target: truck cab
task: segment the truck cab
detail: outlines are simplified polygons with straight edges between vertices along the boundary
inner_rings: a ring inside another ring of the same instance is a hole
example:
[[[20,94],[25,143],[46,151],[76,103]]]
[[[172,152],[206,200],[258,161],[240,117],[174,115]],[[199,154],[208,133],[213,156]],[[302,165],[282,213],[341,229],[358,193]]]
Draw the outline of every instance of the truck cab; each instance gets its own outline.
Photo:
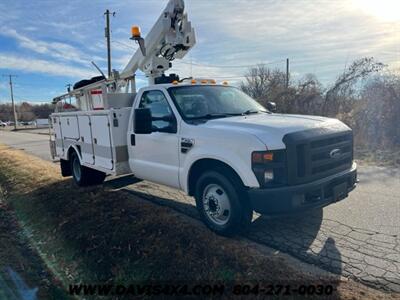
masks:
[[[353,139],[351,129],[336,119],[312,116],[289,115],[272,113],[235,87],[211,84],[195,84],[169,84],[143,89],[139,92],[132,111],[128,139],[131,143],[129,147],[129,165],[134,174],[140,178],[177,188],[196,198],[197,205],[206,222],[213,230],[225,232],[230,226],[234,227],[251,217],[253,210],[265,214],[280,214],[322,207],[345,198],[356,185],[356,166],[353,160]],[[230,216],[239,219],[236,214],[241,214],[241,221],[236,220],[236,225],[230,224]]]

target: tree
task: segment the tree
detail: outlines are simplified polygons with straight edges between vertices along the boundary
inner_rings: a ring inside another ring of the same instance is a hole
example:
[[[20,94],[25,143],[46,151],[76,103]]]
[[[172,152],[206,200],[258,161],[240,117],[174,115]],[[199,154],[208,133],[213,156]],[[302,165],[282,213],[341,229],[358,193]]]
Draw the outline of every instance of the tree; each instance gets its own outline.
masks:
[[[323,115],[332,116],[336,116],[339,112],[344,113],[348,113],[352,107],[352,103],[355,99],[357,90],[356,86],[360,81],[365,79],[372,74],[380,71],[386,66],[382,63],[376,62],[373,57],[366,57],[354,61],[341,75],[339,75],[332,87],[328,89],[325,95],[325,101],[322,111]]]
[[[42,104],[38,105],[34,105],[32,108],[35,115],[37,117],[35,118],[46,119],[48,118],[50,114],[54,112],[54,105],[52,104]]]
[[[54,112],[54,104],[44,104],[32,105],[27,102],[23,102],[22,104],[16,106],[18,120],[23,121],[32,121],[39,118],[46,119],[48,118],[50,114]],[[0,120],[5,121],[13,120],[12,106],[8,103],[4,104],[0,104]]]
[[[357,143],[367,145],[370,149],[383,148],[392,149],[400,146],[400,128],[398,125],[398,118],[400,114],[400,76],[395,74],[388,73],[384,75],[377,75],[368,80],[361,90],[360,94],[360,98],[356,103],[353,108],[350,115],[349,122],[356,133]]]
[[[285,86],[286,82],[286,74],[276,69],[272,70],[261,64],[255,67],[249,69],[245,76],[245,82],[242,82],[240,88],[246,93],[261,103],[265,105],[267,101],[274,101],[285,92],[286,88]]]
[[[297,82],[297,86],[294,87],[295,91],[294,97],[292,105],[294,113],[307,114],[316,115],[320,115],[322,111],[323,102],[323,87],[322,85],[314,74],[307,74]]]
[[[259,66],[249,69],[245,76],[246,76],[245,82],[242,82],[240,88],[245,92],[265,106],[267,101],[271,101],[276,103],[279,111],[286,113],[305,113],[320,114],[321,108],[323,102],[322,95],[322,85],[314,75],[308,74],[301,79],[296,83],[291,82],[287,88],[286,85],[286,74],[279,70],[272,70],[263,65],[259,65]]]
[[[245,81],[240,86],[242,90],[265,105],[267,100],[277,102],[278,111],[285,113],[324,115],[340,119],[353,128],[356,145],[367,149],[380,150],[386,149],[393,150],[400,149],[400,128],[398,120],[400,113],[400,75],[386,72],[385,74],[380,73],[386,65],[376,61],[371,56],[354,61],[334,82],[326,91],[314,74],[307,74],[296,82],[292,80],[288,88],[285,87],[285,74],[278,70],[272,70],[263,65],[248,70]]]
[[[18,115],[19,121],[32,121],[35,119],[35,115],[33,112],[33,110],[32,105],[26,102],[24,102],[18,107],[17,112],[18,110]]]
[[[10,121],[14,118],[13,117],[12,105],[7,103],[5,104],[0,104],[0,120],[3,121]]]

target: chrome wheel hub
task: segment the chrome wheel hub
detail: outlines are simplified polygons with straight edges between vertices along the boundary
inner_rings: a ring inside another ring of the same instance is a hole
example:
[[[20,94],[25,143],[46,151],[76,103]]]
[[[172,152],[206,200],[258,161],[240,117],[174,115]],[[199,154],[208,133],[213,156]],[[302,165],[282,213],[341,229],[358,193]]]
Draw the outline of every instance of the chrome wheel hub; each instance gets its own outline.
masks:
[[[229,198],[225,191],[220,185],[216,184],[210,184],[205,187],[203,194],[203,205],[207,216],[210,220],[218,225],[223,225],[228,222],[230,217],[231,209]]]

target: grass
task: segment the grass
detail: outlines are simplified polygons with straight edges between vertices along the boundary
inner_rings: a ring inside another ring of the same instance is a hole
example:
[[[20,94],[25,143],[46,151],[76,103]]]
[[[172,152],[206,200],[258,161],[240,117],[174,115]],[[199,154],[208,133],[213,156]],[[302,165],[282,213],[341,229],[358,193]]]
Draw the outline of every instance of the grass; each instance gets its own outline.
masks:
[[[0,299],[21,299],[22,293],[28,293],[38,287],[37,295],[39,299],[67,299],[69,298],[59,282],[55,279],[51,272],[43,262],[40,257],[31,247],[27,238],[23,233],[23,229],[19,225],[14,213],[5,201],[5,192],[0,186]],[[17,288],[17,280],[13,273],[17,275],[23,282],[24,287]]]
[[[198,221],[178,213],[170,208],[156,205],[121,190],[116,191],[105,187],[76,188],[70,179],[60,178],[58,166],[33,157],[19,151],[0,146],[0,184],[6,192],[7,205],[11,207],[18,224],[20,233],[29,239],[30,246],[35,250],[24,258],[30,261],[36,255],[40,256],[41,262],[66,289],[69,284],[86,283],[101,283],[124,284],[154,281],[173,282],[213,282],[217,281],[242,283],[251,281],[313,283],[332,282],[338,289],[332,298],[351,299],[379,299],[383,297],[396,297],[372,290],[351,281],[344,281],[336,277],[323,277],[298,269],[298,265],[292,265],[282,257],[268,254],[263,248],[240,238],[225,238],[214,234]],[[4,231],[0,227],[0,235]],[[14,260],[19,260],[17,255]]]

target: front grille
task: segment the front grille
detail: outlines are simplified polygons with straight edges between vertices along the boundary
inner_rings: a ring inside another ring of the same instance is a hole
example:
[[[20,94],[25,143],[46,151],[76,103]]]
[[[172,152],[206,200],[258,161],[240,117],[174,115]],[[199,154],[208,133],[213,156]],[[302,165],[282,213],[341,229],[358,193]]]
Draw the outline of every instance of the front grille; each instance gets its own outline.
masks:
[[[292,185],[304,183],[320,179],[347,169],[351,167],[353,158],[353,139],[351,130],[346,130],[337,132],[330,129],[314,129],[301,132],[297,132],[285,135],[284,139],[287,149],[288,179],[288,183]]]

